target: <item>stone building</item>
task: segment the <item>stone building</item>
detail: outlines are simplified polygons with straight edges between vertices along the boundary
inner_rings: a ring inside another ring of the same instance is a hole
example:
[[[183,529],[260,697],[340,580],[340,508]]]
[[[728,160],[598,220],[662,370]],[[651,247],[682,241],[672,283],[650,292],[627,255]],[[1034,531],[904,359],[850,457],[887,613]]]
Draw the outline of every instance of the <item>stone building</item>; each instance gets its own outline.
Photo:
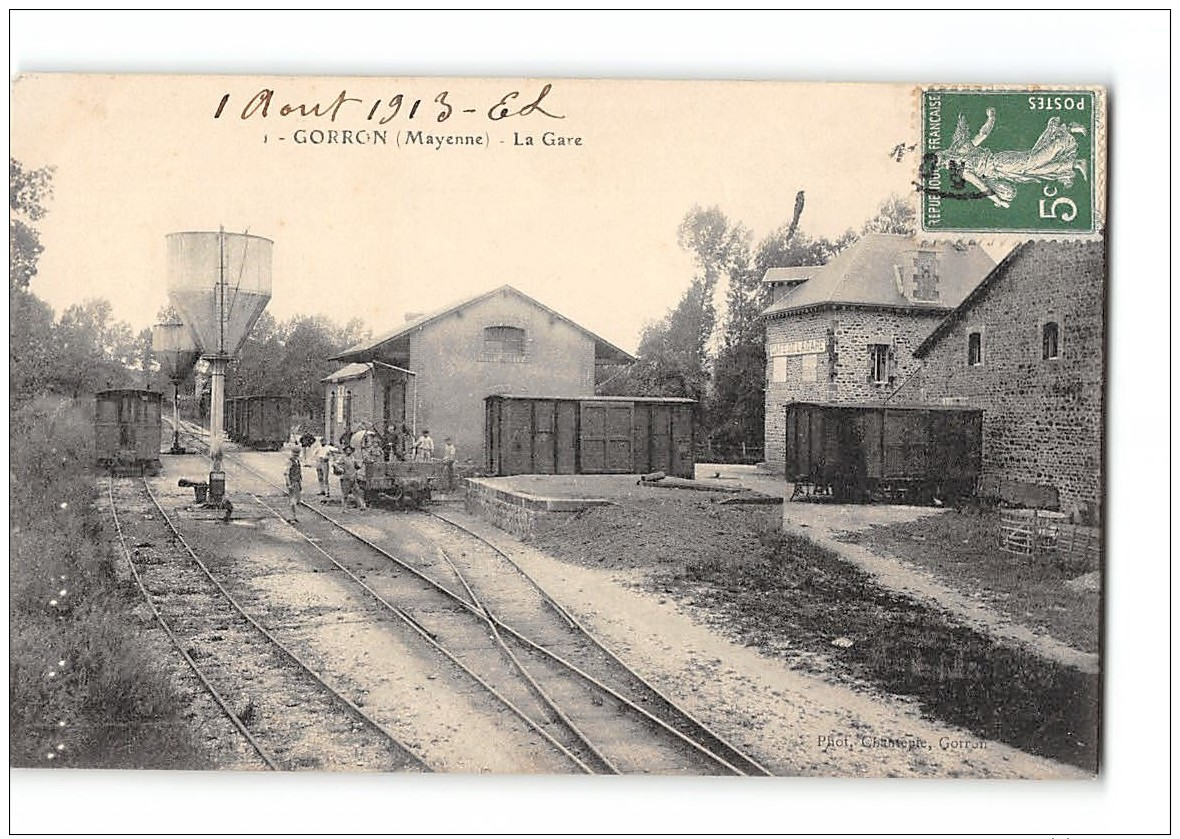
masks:
[[[794,401],[842,403],[878,403],[892,397],[900,384],[918,367],[912,352],[987,274],[995,262],[978,246],[923,242],[911,237],[889,234],[868,234],[822,266],[769,270],[764,280],[771,288],[774,301],[762,314],[766,325],[765,458],[771,468],[783,470],[785,450],[785,404]]]
[[[564,316],[506,284],[428,315],[408,316],[406,323],[333,357],[348,364],[325,379],[326,432],[333,440],[370,422],[381,428],[404,424],[416,433],[429,428],[438,455],[447,436],[453,439],[460,460],[483,461],[485,415],[484,398],[493,394],[567,397],[594,395],[597,369],[634,362],[634,357]]]
[[[1062,510],[1087,523],[1099,519],[1103,496],[1104,316],[1105,250],[1102,243],[1044,242],[1029,242],[1014,249],[914,351],[921,368],[903,387],[899,399],[947,404],[966,404],[983,409],[983,482],[1014,482],[1052,489]]]

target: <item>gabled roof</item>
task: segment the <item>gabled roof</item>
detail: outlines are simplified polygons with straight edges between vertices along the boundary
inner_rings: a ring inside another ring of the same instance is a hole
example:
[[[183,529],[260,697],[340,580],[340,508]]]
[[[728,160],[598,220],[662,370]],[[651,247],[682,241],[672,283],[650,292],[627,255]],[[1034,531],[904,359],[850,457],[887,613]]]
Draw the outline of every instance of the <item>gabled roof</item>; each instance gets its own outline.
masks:
[[[942,336],[950,330],[976,302],[980,300],[997,280],[1004,275],[1016,258],[1030,246],[1032,242],[1024,242],[1013,248],[963,300],[931,333],[913,352],[914,357],[922,358],[935,346]]]
[[[963,245],[921,241],[914,237],[894,234],[868,234],[841,252],[823,266],[813,269],[810,277],[764,311],[764,317],[777,317],[802,309],[837,305],[928,310],[946,310],[957,306],[994,266],[994,261],[976,244]],[[903,294],[901,286],[919,253],[932,253],[937,265],[938,299],[929,301],[915,300]]]
[[[613,363],[630,363],[636,360],[634,356],[609,342],[563,315],[548,307],[511,286],[506,284],[475,296],[460,301],[428,314],[420,316],[374,338],[356,345],[333,357],[332,360],[349,361],[367,360],[375,353],[380,345],[405,337],[411,333],[445,316],[501,293],[511,293],[570,325],[587,336],[595,343],[595,359]]]

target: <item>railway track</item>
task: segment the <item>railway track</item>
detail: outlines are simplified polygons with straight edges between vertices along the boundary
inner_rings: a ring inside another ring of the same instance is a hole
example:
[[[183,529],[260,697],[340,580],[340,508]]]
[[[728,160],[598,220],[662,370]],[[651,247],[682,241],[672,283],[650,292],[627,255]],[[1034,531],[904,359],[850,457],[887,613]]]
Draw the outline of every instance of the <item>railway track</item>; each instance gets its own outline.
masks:
[[[397,540],[372,528],[363,533],[313,504],[305,504],[318,518],[300,524],[301,535],[320,552],[516,714],[570,761],[573,770],[597,774],[637,773],[763,775],[772,774],[678,706],[623,663],[559,605],[504,552],[472,529],[438,514],[414,515],[414,529],[425,538],[406,551],[406,534],[399,532]],[[226,458],[273,487],[275,482],[237,457]],[[376,574],[378,557],[393,574]],[[340,541],[339,533],[346,533],[352,540]]]
[[[134,579],[158,623],[217,706],[241,736],[242,765],[275,770],[430,771],[426,764],[395,736],[336,689],[250,614],[222,585],[179,532],[144,478],[108,479],[108,501],[116,532]]]

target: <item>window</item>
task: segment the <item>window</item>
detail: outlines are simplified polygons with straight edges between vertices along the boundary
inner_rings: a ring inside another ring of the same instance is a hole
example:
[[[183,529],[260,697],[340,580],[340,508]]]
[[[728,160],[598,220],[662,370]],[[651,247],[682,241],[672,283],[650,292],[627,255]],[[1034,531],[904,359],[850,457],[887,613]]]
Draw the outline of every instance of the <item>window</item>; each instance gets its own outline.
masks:
[[[787,381],[787,356],[772,356],[769,360],[768,375],[769,381],[776,383],[782,383]]]
[[[889,344],[870,344],[869,348],[870,368],[870,381],[879,384],[888,382],[889,376]]]
[[[1042,356],[1043,360],[1055,359],[1059,357],[1059,326],[1057,322],[1050,321],[1043,324],[1042,329]]]
[[[800,356],[801,367],[800,380],[806,382],[812,382],[817,381],[818,357],[816,354],[808,354]]]
[[[979,332],[973,332],[968,334],[968,357],[967,362],[969,366],[978,366],[983,363],[981,333]]]
[[[510,326],[492,326],[484,328],[483,361],[519,362],[525,360],[526,352],[526,334],[524,329]]]

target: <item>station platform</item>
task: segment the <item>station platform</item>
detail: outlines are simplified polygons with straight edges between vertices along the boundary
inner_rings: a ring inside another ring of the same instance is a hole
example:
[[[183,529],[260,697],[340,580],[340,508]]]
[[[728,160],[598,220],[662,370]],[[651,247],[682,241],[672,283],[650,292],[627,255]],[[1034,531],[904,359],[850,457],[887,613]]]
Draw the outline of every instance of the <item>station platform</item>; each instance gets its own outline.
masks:
[[[522,539],[550,531],[585,510],[626,500],[668,496],[668,492],[696,494],[688,488],[670,489],[641,484],[637,474],[615,475],[527,475],[469,478],[464,482],[464,495],[467,511]],[[781,498],[786,487],[782,479],[759,471],[753,467],[710,464],[697,464],[696,489],[721,493],[757,492]]]

